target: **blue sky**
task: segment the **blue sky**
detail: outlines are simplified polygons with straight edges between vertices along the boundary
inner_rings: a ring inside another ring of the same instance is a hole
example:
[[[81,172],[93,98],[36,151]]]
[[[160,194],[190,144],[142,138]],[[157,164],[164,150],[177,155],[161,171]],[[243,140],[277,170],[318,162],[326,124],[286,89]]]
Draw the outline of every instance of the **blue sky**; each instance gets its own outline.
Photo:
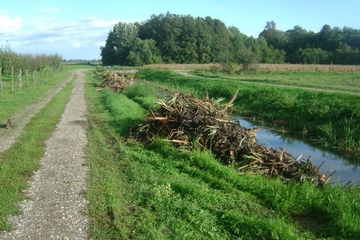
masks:
[[[325,23],[333,27],[348,27],[360,29],[360,0],[175,0],[125,0],[32,0],[16,0],[6,1],[2,0],[0,4],[0,46],[4,47],[8,41],[12,50],[19,53],[42,54],[50,54],[57,53],[65,59],[100,59],[100,46],[104,45],[109,31],[119,21],[130,23],[147,21],[152,14],[159,14],[169,12],[175,14],[190,15],[194,17],[204,17],[208,16],[219,19],[229,26],[236,26],[242,33],[256,37],[264,28],[267,21],[274,21],[277,25],[277,29],[285,31],[298,25],[307,30],[319,31]]]

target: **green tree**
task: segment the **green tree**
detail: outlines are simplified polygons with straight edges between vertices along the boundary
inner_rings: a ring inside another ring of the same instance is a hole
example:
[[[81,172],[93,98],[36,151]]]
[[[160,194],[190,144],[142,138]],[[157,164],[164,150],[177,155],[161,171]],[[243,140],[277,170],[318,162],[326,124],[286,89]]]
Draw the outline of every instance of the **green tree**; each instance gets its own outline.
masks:
[[[277,29],[276,28],[276,23],[273,21],[269,21],[271,22],[267,22],[264,29],[259,35],[259,37],[264,37],[269,45],[273,47],[275,49],[284,49],[287,43],[287,38],[286,33]]]
[[[286,55],[284,50],[275,49],[271,46],[268,45],[266,39],[263,37],[259,37],[256,42],[256,43],[254,47],[254,52],[258,55],[259,61],[259,62],[264,63],[284,63],[285,58],[285,54]]]
[[[294,63],[313,64],[323,64],[328,63],[328,52],[319,48],[304,48],[306,49],[299,48],[298,50],[293,53],[289,55],[288,59],[292,62]]]
[[[103,64],[108,65],[125,65],[136,66],[153,63],[155,61],[159,62],[161,59],[158,55],[158,50],[157,50],[155,41],[150,39],[146,40],[141,40],[138,36],[138,31],[139,27],[135,24],[119,22],[120,23],[115,24],[112,31],[109,32],[108,37],[106,41],[105,47],[101,47],[101,52],[102,60]]]
[[[335,50],[333,55],[332,55],[330,59],[332,63],[336,64],[353,65],[360,64],[360,53],[359,49],[355,48],[353,48],[347,44],[343,43],[339,48]]]

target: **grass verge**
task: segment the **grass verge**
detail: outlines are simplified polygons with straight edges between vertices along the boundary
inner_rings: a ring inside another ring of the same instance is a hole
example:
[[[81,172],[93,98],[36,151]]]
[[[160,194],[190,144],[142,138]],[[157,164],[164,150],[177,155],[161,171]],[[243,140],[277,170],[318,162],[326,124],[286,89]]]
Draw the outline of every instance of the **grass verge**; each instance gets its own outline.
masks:
[[[96,239],[312,239],[323,238],[356,239],[360,237],[360,207],[358,203],[359,191],[353,188],[347,189],[328,187],[321,189],[310,184],[284,183],[279,180],[270,180],[261,176],[246,174],[241,174],[232,168],[221,164],[208,152],[195,151],[191,153],[177,149],[160,139],[147,146],[143,146],[135,142],[123,141],[129,129],[145,118],[144,114],[150,110],[146,106],[152,106],[149,99],[154,99],[152,90],[134,101],[136,94],[117,94],[105,91],[97,93],[93,86],[97,81],[92,78],[91,73],[87,73],[86,97],[89,109],[88,145],[86,151],[90,169],[86,196],[89,201],[88,211],[91,221],[91,238]]]
[[[20,214],[20,211],[16,203],[27,198],[22,192],[28,187],[27,183],[31,177],[33,172],[39,168],[39,159],[44,155],[45,142],[51,135],[52,132],[59,120],[65,108],[66,104],[69,100],[76,74],[71,81],[67,83],[61,91],[37,114],[30,121],[25,127],[22,134],[16,141],[14,145],[0,155],[0,227],[0,231],[4,230],[8,231],[12,229],[12,227],[6,218],[10,215]]]

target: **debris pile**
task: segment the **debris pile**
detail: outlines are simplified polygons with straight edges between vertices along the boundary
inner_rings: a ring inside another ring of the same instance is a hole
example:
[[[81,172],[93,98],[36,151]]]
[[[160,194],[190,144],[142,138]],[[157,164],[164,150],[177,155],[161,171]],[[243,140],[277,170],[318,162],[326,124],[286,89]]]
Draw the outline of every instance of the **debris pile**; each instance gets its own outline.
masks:
[[[132,72],[116,71],[109,72],[105,71],[100,71],[97,77],[101,79],[99,84],[98,85],[99,88],[96,90],[100,91],[106,88],[114,92],[118,93],[122,91],[128,86],[134,84],[134,79],[135,73]]]
[[[188,148],[190,150],[197,146],[203,149],[210,149],[213,154],[225,164],[236,163],[238,170],[265,174],[269,176],[278,176],[287,181],[291,180],[300,181],[311,181],[322,186],[326,184],[329,179],[325,174],[321,175],[319,169],[309,159],[305,160],[301,159],[302,156],[295,158],[283,149],[266,148],[265,146],[258,144],[256,138],[257,128],[243,128],[240,123],[229,120],[226,114],[227,110],[236,98],[237,91],[234,96],[225,106],[221,105],[219,101],[212,100],[207,96],[205,100],[191,97],[187,97],[179,93],[174,94],[173,98],[166,102],[162,100],[158,101],[160,108],[149,115],[146,123],[142,124],[138,127],[136,135],[139,141],[146,143],[152,142],[159,137],[163,138],[177,146]]]

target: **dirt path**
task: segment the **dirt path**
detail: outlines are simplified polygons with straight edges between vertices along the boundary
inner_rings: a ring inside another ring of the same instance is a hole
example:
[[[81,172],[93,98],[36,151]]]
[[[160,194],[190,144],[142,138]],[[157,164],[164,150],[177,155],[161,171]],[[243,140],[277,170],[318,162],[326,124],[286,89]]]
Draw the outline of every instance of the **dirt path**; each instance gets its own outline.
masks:
[[[353,92],[338,90],[333,90],[317,88],[304,87],[300,86],[292,86],[280,84],[267,83],[261,82],[245,81],[247,80],[236,79],[236,80],[246,84],[253,84],[253,83],[257,84],[261,84],[265,85],[282,87],[287,88],[293,88],[310,90],[317,91],[329,92],[336,93],[344,93],[354,95],[360,95],[360,93],[358,92]],[[176,72],[185,76],[192,77],[194,77],[205,78],[205,77],[194,75],[189,73],[193,70],[173,70]],[[212,78],[210,79],[219,80],[223,80],[220,78]]]
[[[84,70],[75,70],[78,75],[72,94],[59,123],[54,131],[52,136],[47,140],[46,145],[45,153],[43,157],[40,161],[41,167],[34,175],[29,183],[30,187],[25,193],[32,199],[23,201],[19,204],[23,213],[19,216],[11,217],[10,220],[14,225],[15,230],[12,233],[4,232],[0,235],[0,239],[86,239],[87,232],[88,220],[85,215],[86,205],[86,201],[83,195],[86,186],[85,184],[87,168],[84,164],[84,158],[83,149],[87,142],[85,131],[87,125],[86,112],[86,105],[84,95]]]
[[[31,119],[34,116],[62,89],[67,82],[71,80],[75,73],[76,72],[72,72],[72,74],[66,79],[61,82],[54,88],[50,90],[45,94],[38,99],[35,103],[28,105],[22,109],[12,116],[11,120],[15,127],[10,131],[4,128],[0,128],[0,153],[5,151],[13,145],[16,140],[20,135],[24,127]]]

